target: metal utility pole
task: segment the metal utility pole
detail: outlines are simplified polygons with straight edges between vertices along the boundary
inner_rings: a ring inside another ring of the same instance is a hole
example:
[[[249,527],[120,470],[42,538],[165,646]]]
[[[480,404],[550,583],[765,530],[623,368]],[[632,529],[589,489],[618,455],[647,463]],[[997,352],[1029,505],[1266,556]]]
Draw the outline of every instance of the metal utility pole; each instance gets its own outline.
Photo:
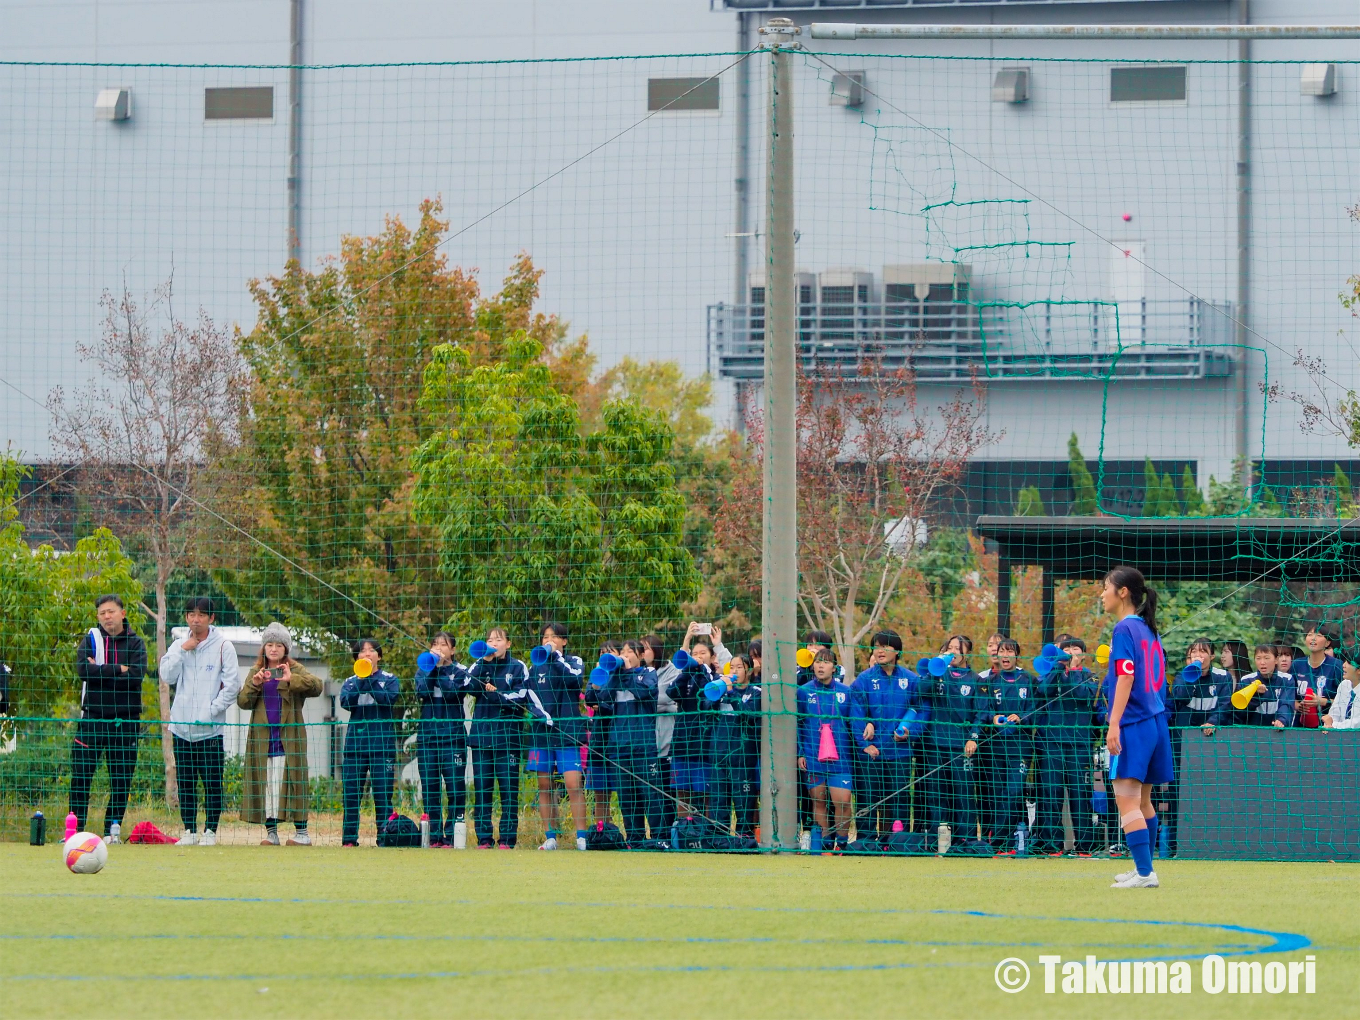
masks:
[[[287,250],[289,259],[300,259],[300,206],[301,88],[303,53],[302,43],[303,23],[303,0],[290,0],[289,125],[289,157],[287,183],[287,209],[288,225]]]
[[[1248,412],[1251,365],[1249,338],[1250,234],[1250,161],[1251,85],[1250,39],[1242,38],[1237,41],[1237,124],[1236,167],[1236,295],[1234,331],[1237,371],[1234,413],[1235,456],[1247,460],[1244,482],[1246,493],[1251,492],[1252,478],[1248,432]],[[1238,0],[1237,23],[1244,26],[1250,22],[1249,0]]]
[[[763,700],[762,753],[766,776],[761,789],[761,841],[767,847],[793,849],[797,841],[797,651],[796,414],[795,350],[796,298],[794,283],[793,94],[789,54],[800,30],[789,18],[775,18],[760,29],[770,54],[769,135],[766,186],[766,322],[764,364],[763,558],[762,583]]]

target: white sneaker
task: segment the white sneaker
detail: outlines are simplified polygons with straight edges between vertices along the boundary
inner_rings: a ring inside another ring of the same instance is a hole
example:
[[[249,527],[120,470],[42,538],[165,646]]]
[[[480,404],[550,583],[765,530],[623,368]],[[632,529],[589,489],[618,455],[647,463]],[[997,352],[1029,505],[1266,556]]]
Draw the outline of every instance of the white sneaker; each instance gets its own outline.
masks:
[[[539,850],[552,851],[558,849],[557,839],[554,837],[548,837],[538,848]]]
[[[277,830],[266,830],[265,838],[261,841],[261,845],[279,846],[280,842]]]
[[[309,832],[305,831],[295,832],[293,837],[287,840],[287,845],[292,846],[308,846],[312,845]]]
[[[1135,871],[1131,877],[1113,883],[1111,888],[1159,888],[1159,882],[1155,871],[1151,872],[1145,876],[1141,876]]]
[[[1115,882],[1118,883],[1124,882],[1138,875],[1136,868],[1119,873],[1115,877]]]
[[[586,837],[577,837],[576,842],[576,847],[578,851],[586,851],[587,849]]]
[[[200,846],[215,846],[217,842],[214,830],[206,830],[198,840]]]
[[[102,839],[106,845],[117,845],[121,843],[121,828],[120,823],[113,823],[110,828],[110,834]]]
[[[175,845],[180,846],[192,846],[197,844],[197,838],[196,833],[186,830],[180,839],[176,841]]]

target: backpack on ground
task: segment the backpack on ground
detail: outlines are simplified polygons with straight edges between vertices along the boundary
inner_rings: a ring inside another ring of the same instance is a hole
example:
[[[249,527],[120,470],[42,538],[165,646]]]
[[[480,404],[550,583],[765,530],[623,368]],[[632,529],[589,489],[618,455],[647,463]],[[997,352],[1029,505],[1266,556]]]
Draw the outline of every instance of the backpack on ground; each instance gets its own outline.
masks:
[[[383,847],[419,847],[421,843],[420,827],[408,816],[394,814],[380,828],[377,835],[377,845]]]

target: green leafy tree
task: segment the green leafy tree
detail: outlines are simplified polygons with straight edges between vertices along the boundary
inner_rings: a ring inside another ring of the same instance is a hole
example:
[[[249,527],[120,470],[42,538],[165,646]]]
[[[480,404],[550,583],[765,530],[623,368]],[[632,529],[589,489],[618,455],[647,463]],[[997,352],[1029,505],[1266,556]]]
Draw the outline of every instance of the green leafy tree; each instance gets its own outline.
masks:
[[[624,400],[608,400],[601,409],[601,428],[582,437],[576,400],[555,386],[538,341],[521,332],[507,340],[500,361],[479,365],[467,347],[451,344],[439,347],[425,372],[421,406],[430,435],[412,455],[413,504],[419,520],[432,526],[437,537],[439,575],[448,584],[451,623],[472,632],[500,622],[532,634],[545,618],[561,618],[573,625],[584,648],[602,638],[641,633],[699,594],[700,579],[684,542],[685,505],[668,462],[674,433],[661,414]]]
[[[1017,516],[1045,516],[1046,512],[1039,489],[1034,484],[1020,488],[1018,495],[1015,512]]]
[[[1335,492],[1338,517],[1348,517],[1355,516],[1354,506],[1355,502],[1352,486],[1348,476],[1339,464],[1334,464],[1334,471],[1332,485]]]
[[[1069,512],[1073,515],[1094,515],[1099,513],[1098,496],[1094,480],[1079,446],[1077,433],[1072,432],[1068,440],[1069,474],[1073,491],[1073,501]]]
[[[1207,511],[1207,504],[1195,481],[1194,474],[1188,463],[1184,468],[1182,476],[1180,497],[1184,507],[1185,516],[1203,516]]]
[[[50,716],[74,709],[79,695],[74,669],[77,640],[94,623],[93,599],[104,592],[120,595],[128,609],[129,624],[141,633],[147,618],[141,606],[143,591],[134,574],[134,562],[122,552],[119,542],[109,530],[100,527],[77,542],[73,550],[59,554],[49,544],[30,549],[14,502],[25,470],[10,457],[0,456],[0,589],[0,659],[11,666],[11,711],[13,715]]]
[[[253,375],[239,447],[221,452],[219,471],[211,486],[218,512],[235,527],[211,521],[203,539],[215,577],[249,621],[279,618],[323,641],[372,634],[386,641],[397,668],[405,668],[420,649],[404,636],[423,642],[430,630],[446,622],[456,601],[440,570],[435,532],[412,514],[410,455],[432,432],[419,408],[423,371],[440,345],[456,343],[477,366],[502,360],[513,337],[535,338],[544,369],[565,389],[587,385],[593,362],[583,338],[567,343],[564,323],[533,310],[541,272],[522,254],[497,293],[483,298],[473,275],[448,265],[439,247],[447,227],[437,202],[425,201],[415,230],[393,217],[376,237],[345,237],[337,260],[313,273],[290,261],[283,275],[251,283],[259,314],[255,327],[236,341]]]

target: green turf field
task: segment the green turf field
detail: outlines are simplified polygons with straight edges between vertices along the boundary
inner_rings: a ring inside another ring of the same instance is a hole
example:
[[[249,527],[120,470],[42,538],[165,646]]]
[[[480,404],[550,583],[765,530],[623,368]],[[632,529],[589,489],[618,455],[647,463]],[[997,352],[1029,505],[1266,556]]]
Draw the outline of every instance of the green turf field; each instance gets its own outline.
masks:
[[[1111,861],[878,859],[606,853],[227,847],[115,847],[102,875],[74,877],[61,866],[58,848],[1,843],[0,1010],[7,1016],[608,1016],[1213,1017],[1360,1015],[1360,910],[1356,910],[1360,865],[1160,862],[1161,890],[1110,891]],[[1187,995],[1045,995],[1038,957],[1048,952],[1070,959],[1192,959],[1194,992]],[[1201,990],[1199,956],[1250,953],[1282,944],[1286,952],[1235,958],[1264,962],[1316,957],[1316,994],[1210,995]],[[998,991],[993,970],[1007,956],[1027,961],[1033,980],[1017,995]]]

